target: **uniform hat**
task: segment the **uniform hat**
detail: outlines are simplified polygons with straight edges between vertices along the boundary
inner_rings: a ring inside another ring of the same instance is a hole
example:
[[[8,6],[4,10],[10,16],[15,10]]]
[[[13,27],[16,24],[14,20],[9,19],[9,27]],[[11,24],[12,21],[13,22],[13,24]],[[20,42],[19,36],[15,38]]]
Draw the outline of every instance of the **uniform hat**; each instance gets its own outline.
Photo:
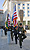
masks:
[[[19,24],[22,25],[22,23]]]

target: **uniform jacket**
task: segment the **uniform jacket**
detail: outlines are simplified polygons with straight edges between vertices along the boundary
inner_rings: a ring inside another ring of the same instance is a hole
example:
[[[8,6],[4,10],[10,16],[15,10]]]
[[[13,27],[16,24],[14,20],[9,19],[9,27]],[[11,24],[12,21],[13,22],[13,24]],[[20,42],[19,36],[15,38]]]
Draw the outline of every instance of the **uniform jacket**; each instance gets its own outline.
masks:
[[[23,27],[19,27],[18,29],[18,33],[21,31],[23,34],[24,28]]]
[[[14,27],[14,34],[17,34],[17,31]]]

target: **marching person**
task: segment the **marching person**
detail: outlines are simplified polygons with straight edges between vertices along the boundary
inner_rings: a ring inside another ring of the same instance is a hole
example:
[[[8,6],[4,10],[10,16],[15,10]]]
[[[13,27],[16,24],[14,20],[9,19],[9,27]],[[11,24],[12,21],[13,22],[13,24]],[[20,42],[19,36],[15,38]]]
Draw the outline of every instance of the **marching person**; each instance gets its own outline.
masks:
[[[22,44],[23,40],[24,38],[25,40],[26,36],[24,32],[24,28],[23,27],[21,22],[18,29],[19,41],[20,48],[22,48]]]
[[[14,29],[15,41],[16,45],[17,43],[17,26],[15,26]]]
[[[13,33],[14,31],[12,23],[11,26],[11,38],[13,42]]]
[[[7,28],[5,27],[3,27],[5,34],[6,36],[7,34]]]
[[[11,26],[9,26],[7,30],[7,42],[8,44],[11,43]]]

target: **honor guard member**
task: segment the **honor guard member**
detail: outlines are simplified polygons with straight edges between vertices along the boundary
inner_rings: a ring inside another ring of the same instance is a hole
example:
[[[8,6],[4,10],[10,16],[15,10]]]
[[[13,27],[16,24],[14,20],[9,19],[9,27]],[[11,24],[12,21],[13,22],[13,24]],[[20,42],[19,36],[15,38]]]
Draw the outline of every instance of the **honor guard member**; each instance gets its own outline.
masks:
[[[15,41],[16,45],[17,43],[17,26],[15,26],[14,29]]]
[[[2,28],[4,29],[5,35],[7,35],[7,28],[6,27]]]
[[[11,25],[11,38],[13,42],[13,36],[14,28],[12,24]]]
[[[11,42],[11,26],[9,26],[7,30],[7,43],[10,44]]]
[[[22,25],[22,24],[21,22],[18,29],[19,41],[20,48],[22,48],[22,43],[24,38],[25,40],[26,37],[24,31],[24,29]]]

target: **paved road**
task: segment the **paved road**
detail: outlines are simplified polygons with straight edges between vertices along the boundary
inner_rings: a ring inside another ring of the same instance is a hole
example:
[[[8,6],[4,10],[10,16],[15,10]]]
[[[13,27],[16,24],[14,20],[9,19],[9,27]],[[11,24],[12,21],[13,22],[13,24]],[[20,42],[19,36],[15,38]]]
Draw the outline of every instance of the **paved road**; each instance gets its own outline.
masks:
[[[1,37],[0,35],[0,50],[26,50],[30,50],[30,34],[27,33],[27,37],[23,42],[23,44],[22,49],[20,49],[19,44],[20,43],[16,44],[15,45],[15,41],[12,42],[11,40],[11,44],[8,44],[7,41],[7,36],[6,36]],[[0,33],[1,35],[1,31]]]

